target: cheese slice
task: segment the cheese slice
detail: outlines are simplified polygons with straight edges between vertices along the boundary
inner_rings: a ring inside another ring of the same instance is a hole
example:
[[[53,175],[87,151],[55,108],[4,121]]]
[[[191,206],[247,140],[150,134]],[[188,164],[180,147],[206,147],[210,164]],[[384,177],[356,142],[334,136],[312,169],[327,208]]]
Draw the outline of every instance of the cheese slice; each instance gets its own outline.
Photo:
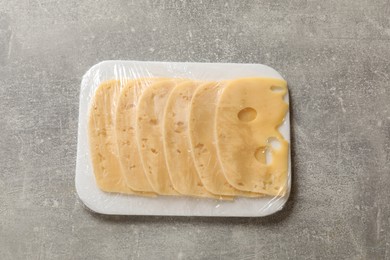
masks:
[[[288,143],[279,132],[277,128],[281,125],[288,110],[288,104],[283,99],[287,92],[287,86],[285,81],[276,79],[258,78],[245,78],[231,81],[227,83],[221,92],[216,111],[216,130],[217,152],[225,177],[232,186],[241,190],[263,193],[267,195],[284,195],[287,187],[288,155]],[[275,149],[270,143],[271,138],[279,141],[280,147]],[[267,149],[273,158],[267,165],[266,156]]]
[[[118,146],[121,166],[128,185],[132,189],[136,191],[151,192],[155,192],[147,179],[142,165],[137,143],[136,134],[136,118],[137,106],[139,97],[146,88],[159,79],[147,78],[145,79],[140,79],[127,82],[121,91],[116,112],[116,129]]]
[[[212,194],[205,189],[197,173],[191,153],[191,149],[189,137],[188,124],[191,98],[196,89],[201,83],[193,81],[189,81],[178,84],[172,91],[167,102],[164,114],[164,126],[163,130],[164,140],[164,148],[169,175],[173,185],[174,189],[183,195],[203,197],[218,198],[219,196]]]
[[[115,110],[121,88],[121,82],[117,80],[110,80],[102,83],[97,89],[92,100],[89,112],[88,131],[91,159],[96,182],[100,189],[107,192],[114,192],[130,194],[136,194],[131,188],[127,186],[126,181],[122,173],[120,165],[118,148],[116,142],[116,136],[114,123],[115,121]]]
[[[248,192],[239,190],[230,185],[223,174],[217,155],[216,144],[214,136],[215,128],[215,120],[216,104],[219,92],[222,90],[224,83],[210,82],[199,86],[192,97],[189,124],[189,130],[191,145],[191,149],[197,171],[202,182],[205,188],[212,193],[228,196],[241,196],[256,197],[261,196],[261,194]]]
[[[177,83],[179,81],[171,79],[173,80],[164,80],[153,84],[143,92],[140,98],[137,109],[137,123],[136,127],[137,137],[142,162],[146,176],[154,191],[159,194],[164,195],[180,195],[174,188],[171,182],[166,164],[165,154],[162,137],[163,129],[163,122],[164,110],[170,93]]]

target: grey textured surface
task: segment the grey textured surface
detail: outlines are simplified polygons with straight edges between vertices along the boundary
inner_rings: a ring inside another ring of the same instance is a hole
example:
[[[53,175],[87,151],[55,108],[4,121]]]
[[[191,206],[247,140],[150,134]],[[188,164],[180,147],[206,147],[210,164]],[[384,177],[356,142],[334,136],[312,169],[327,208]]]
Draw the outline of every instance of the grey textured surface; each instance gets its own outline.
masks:
[[[311,0],[217,1],[182,1],[142,0],[86,1],[10,1],[0,0],[0,245],[1,259],[111,259],[199,259],[390,259],[390,2],[386,0],[335,0],[327,1]],[[276,215],[261,219],[146,217],[108,217],[91,214],[78,200],[74,185],[79,86],[83,73],[93,64],[105,59],[262,63],[278,69],[289,82],[292,103],[293,194],[285,209]]]

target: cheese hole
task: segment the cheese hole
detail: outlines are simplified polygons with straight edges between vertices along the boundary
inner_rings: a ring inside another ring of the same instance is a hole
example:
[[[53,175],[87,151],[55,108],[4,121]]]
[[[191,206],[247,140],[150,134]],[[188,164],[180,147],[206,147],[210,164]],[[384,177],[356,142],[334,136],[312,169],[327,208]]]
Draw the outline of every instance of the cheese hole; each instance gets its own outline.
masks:
[[[265,154],[265,164],[268,165],[270,164],[272,160],[272,156],[271,149],[267,148],[266,147]]]
[[[158,123],[158,120],[154,118],[155,119],[151,119],[149,120],[150,124],[155,125],[159,124]]]
[[[271,91],[278,93],[279,92],[283,92],[284,90],[284,88],[279,86],[271,86]]]
[[[272,155],[271,151],[273,150],[277,150],[281,147],[281,143],[280,142],[277,138],[273,137],[269,137],[267,141],[269,145],[265,150],[265,162],[268,166],[271,163],[272,159]]]
[[[238,116],[239,120],[244,122],[248,122],[252,121],[257,117],[257,113],[255,109],[250,107],[247,107],[239,111]]]
[[[266,153],[266,147],[260,147],[256,149],[254,155],[257,161],[259,161],[259,162],[264,164],[266,161],[266,157],[265,159]]]
[[[279,141],[276,137],[271,137],[269,138],[268,139],[268,144],[270,144],[272,148],[276,150],[280,148],[281,147],[281,143]]]

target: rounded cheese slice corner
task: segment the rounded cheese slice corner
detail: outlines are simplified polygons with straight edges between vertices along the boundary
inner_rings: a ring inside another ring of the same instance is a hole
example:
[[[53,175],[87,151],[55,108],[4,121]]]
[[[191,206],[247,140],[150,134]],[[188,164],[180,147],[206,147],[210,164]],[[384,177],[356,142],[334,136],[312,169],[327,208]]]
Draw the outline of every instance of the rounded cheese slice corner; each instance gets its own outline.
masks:
[[[88,133],[92,165],[97,184],[100,189],[107,192],[116,192],[120,193],[133,194],[137,193],[127,186],[126,181],[122,174],[119,159],[119,155],[116,143],[116,136],[114,124],[115,113],[115,109],[121,88],[121,82],[117,80],[110,80],[102,83],[97,89],[92,100],[89,112]]]
[[[215,125],[216,103],[220,92],[224,83],[210,82],[199,86],[192,97],[189,124],[189,130],[191,145],[191,149],[197,171],[202,182],[205,188],[212,193],[228,196],[239,196],[256,197],[261,196],[261,194],[238,190],[229,184],[223,173],[218,159],[214,135],[215,129]]]
[[[146,177],[156,193],[163,195],[180,195],[174,188],[171,182],[166,164],[165,154],[162,137],[163,129],[163,122],[164,110],[170,94],[172,90],[179,80],[165,80],[153,84],[143,92],[138,103],[137,114],[137,129],[136,127],[138,145]]]
[[[126,179],[128,186],[137,191],[154,192],[144,172],[138,148],[136,136],[136,117],[138,100],[143,91],[153,83],[160,79],[149,78],[145,79],[141,79],[130,81],[124,86],[121,92],[116,113],[116,127],[117,139],[122,170]]]
[[[189,81],[178,84],[172,91],[167,102],[164,114],[164,126],[163,130],[164,138],[164,148],[166,156],[166,162],[168,167],[168,171],[174,188],[183,195],[202,197],[219,198],[221,197],[209,192],[205,189],[197,173],[191,153],[191,149],[189,137],[188,124],[191,98],[196,89],[201,83],[193,81]]]
[[[224,174],[229,183],[237,189],[262,193],[273,196],[283,196],[286,190],[288,177],[288,143],[279,132],[277,128],[281,125],[288,110],[288,105],[283,99],[287,92],[287,84],[283,80],[263,78],[245,78],[228,82],[221,92],[216,111],[216,130],[217,152]],[[279,140],[279,147],[275,148],[270,144],[272,139]],[[267,162],[266,155],[267,151],[271,151],[272,161]]]

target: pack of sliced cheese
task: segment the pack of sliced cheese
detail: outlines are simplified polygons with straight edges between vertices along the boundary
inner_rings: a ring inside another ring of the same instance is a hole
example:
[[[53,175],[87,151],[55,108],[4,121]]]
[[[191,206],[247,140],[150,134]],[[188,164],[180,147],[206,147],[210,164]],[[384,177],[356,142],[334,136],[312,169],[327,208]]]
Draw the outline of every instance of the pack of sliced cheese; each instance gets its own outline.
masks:
[[[183,63],[126,61],[105,61],[94,66],[85,74],[81,85],[76,180],[76,188],[79,196],[86,206],[93,211],[104,214],[135,215],[227,216],[265,216],[280,210],[288,199],[291,183],[289,112],[287,83],[273,68],[258,64]]]

